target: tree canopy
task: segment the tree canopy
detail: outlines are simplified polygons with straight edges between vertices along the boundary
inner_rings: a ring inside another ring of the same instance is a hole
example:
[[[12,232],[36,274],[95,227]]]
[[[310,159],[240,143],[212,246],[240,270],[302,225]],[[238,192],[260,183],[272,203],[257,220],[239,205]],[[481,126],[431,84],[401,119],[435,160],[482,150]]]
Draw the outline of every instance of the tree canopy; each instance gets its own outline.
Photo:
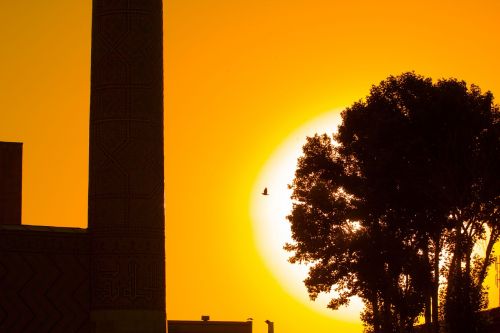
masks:
[[[308,138],[299,159],[292,187],[293,210],[288,218],[291,224],[293,242],[284,247],[292,253],[291,262],[306,262],[312,264],[305,283],[313,300],[319,293],[335,291],[336,295],[328,305],[332,310],[348,303],[351,296],[359,296],[366,304],[362,317],[368,332],[410,332],[418,317],[423,315],[428,329],[437,332],[440,310],[450,332],[475,332],[479,328],[477,313],[485,304],[485,292],[482,286],[491,257],[492,248],[500,235],[498,204],[499,188],[497,172],[500,168],[499,157],[499,111],[490,92],[483,93],[478,87],[455,79],[443,79],[436,82],[411,72],[391,77],[372,87],[368,96],[344,110],[338,132],[331,137],[325,134]],[[485,253],[480,257],[473,251],[475,243],[485,239],[489,242]],[[440,277],[446,280],[446,285],[440,284]]]

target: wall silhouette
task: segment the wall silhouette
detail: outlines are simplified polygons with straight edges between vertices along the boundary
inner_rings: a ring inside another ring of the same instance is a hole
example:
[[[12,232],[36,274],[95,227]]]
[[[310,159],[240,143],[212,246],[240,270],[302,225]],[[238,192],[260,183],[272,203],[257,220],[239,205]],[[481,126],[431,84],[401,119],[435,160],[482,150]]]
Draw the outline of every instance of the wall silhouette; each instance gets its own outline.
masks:
[[[5,224],[21,224],[21,206],[22,184],[22,143],[0,142],[0,225]]]
[[[86,230],[74,228],[61,228],[17,225],[0,225],[0,332],[34,332],[90,332],[89,313],[89,244]]]
[[[168,320],[168,329],[169,333],[252,333],[252,321],[212,321],[208,320],[196,321]]]

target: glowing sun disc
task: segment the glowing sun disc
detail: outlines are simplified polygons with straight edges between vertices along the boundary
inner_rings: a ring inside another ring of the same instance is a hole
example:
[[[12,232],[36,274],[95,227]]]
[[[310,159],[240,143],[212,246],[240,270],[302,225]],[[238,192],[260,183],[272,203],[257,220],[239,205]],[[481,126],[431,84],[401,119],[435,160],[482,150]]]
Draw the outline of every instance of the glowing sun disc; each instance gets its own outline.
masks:
[[[291,212],[292,203],[290,198],[291,192],[288,186],[293,180],[298,158],[302,153],[302,148],[307,136],[312,136],[316,133],[321,134],[325,133],[329,135],[337,131],[337,126],[341,123],[340,110],[336,110],[327,113],[315,119],[296,130],[279,146],[263,168],[254,186],[251,205],[251,213],[254,224],[254,235],[260,252],[270,270],[282,284],[287,291],[306,305],[323,314],[338,320],[349,321],[358,321],[362,305],[361,301],[355,297],[348,306],[335,311],[325,308],[331,296],[322,294],[314,302],[309,299],[303,280],[307,277],[308,268],[304,265],[291,264],[287,261],[291,254],[283,249],[284,244],[291,241],[291,235],[290,224],[285,217]],[[262,191],[267,187],[270,195],[261,195]]]

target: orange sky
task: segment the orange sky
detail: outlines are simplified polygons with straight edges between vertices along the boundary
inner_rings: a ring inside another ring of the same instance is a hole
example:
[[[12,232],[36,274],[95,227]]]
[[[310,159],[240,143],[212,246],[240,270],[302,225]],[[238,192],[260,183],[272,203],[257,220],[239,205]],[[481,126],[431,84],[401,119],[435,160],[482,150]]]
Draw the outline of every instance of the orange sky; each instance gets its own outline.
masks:
[[[500,25],[498,21],[500,1],[425,1],[213,0],[165,0],[165,116],[167,267],[167,314],[170,319],[199,319],[201,314],[209,314],[213,320],[244,320],[249,317],[255,318],[254,332],[265,332],[264,319],[276,321],[276,332],[361,332],[360,323],[347,323],[317,312],[289,293],[277,276],[267,268],[266,262],[256,244],[250,204],[258,194],[254,187],[266,163],[287,137],[305,123],[333,109],[342,108],[365,96],[371,86],[389,75],[411,70],[433,78],[458,77],[500,96]],[[32,224],[85,227],[87,218],[88,132],[91,0],[25,0],[0,2],[0,141],[24,141],[23,200],[23,223]],[[492,285],[492,299],[499,297],[496,287]]]

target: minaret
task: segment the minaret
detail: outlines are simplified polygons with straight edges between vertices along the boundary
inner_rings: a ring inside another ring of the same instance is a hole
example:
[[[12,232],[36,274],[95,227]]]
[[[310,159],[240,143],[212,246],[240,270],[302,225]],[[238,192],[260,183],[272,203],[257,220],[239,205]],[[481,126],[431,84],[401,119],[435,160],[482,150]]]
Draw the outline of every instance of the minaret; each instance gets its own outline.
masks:
[[[165,297],[164,201],[163,104],[162,0],[93,0],[91,63],[91,101],[90,112],[89,229],[91,240],[91,320],[96,333],[105,332],[149,333],[166,332]]]

